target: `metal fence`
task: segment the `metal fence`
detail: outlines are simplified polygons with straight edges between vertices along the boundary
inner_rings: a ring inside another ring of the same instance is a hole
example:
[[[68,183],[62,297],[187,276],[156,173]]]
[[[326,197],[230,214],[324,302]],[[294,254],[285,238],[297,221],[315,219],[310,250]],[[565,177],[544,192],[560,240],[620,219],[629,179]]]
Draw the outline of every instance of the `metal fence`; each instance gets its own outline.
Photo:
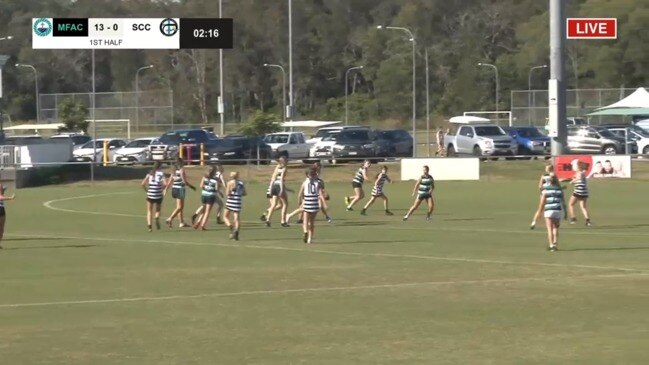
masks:
[[[145,129],[154,129],[158,131],[157,124],[174,125],[174,115],[173,92],[169,90],[148,90],[137,93],[133,92],[103,92],[95,94],[95,120],[110,120],[129,119],[134,130]],[[40,94],[40,114],[42,122],[47,123],[57,122],[59,107],[63,100],[68,99],[78,102],[90,108],[91,104],[92,93],[61,93],[57,94]]]
[[[529,125],[542,126],[546,124],[546,119],[548,116],[548,90],[516,90],[511,92],[511,108],[515,125]],[[582,116],[598,108],[609,105],[618,101],[634,92],[637,88],[617,88],[615,89],[575,89],[567,90],[567,117],[574,117]]]

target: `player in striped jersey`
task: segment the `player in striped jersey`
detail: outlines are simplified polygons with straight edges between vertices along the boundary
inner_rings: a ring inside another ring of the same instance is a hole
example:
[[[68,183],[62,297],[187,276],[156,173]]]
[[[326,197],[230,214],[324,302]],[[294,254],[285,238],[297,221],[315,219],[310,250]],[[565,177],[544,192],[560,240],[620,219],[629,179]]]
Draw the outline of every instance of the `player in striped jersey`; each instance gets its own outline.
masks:
[[[540,177],[538,185],[539,191],[542,193],[545,186],[551,182],[551,178],[554,174],[554,168],[552,164],[548,164],[545,168],[545,173]],[[542,213],[542,210],[537,210],[535,213],[531,224],[529,229],[535,229],[536,224]]]
[[[299,199],[303,201],[303,233],[303,242],[311,245],[314,234],[314,224],[317,214],[320,210],[320,204],[323,193],[321,182],[318,176],[316,168],[311,167],[308,173],[307,179],[303,183],[299,192]]]
[[[570,198],[568,208],[569,208],[570,224],[576,224],[576,217],[574,207],[578,202],[586,222],[586,226],[592,226],[587,203],[589,195],[586,172],[587,167],[585,163],[578,161],[572,165],[576,165],[576,171],[571,183],[574,187],[572,196]]]
[[[424,165],[423,170],[423,174],[416,183],[412,194],[413,196],[417,195],[417,196],[413,205],[403,219],[404,221],[408,220],[410,216],[420,205],[423,201],[427,201],[428,209],[426,219],[430,221],[432,213],[434,209],[434,200],[432,196],[432,193],[435,187],[433,177],[429,173],[429,167]]]
[[[557,251],[558,247],[559,229],[562,216],[567,219],[564,196],[562,189],[556,175],[552,174],[549,184],[546,184],[541,195],[538,209],[544,211],[544,214],[548,237],[549,249],[551,251]]]
[[[217,181],[217,185],[216,190],[214,206],[217,210],[216,219],[217,224],[223,224],[221,217],[224,204],[222,198],[223,194],[221,190],[225,187],[225,182],[223,176],[223,172],[224,170],[222,165],[219,164],[215,165],[216,171],[214,176]],[[192,216],[192,224],[195,224],[196,221],[201,219],[202,215],[204,211],[204,206],[202,203]]]
[[[360,215],[366,215],[366,210],[374,203],[377,198],[383,198],[384,204],[385,214],[392,217],[393,213],[388,209],[388,197],[384,194],[383,189],[385,182],[391,183],[392,182],[387,174],[388,168],[387,166],[383,166],[380,173],[377,176],[372,191],[372,195],[370,199],[366,204],[362,210]]]
[[[213,207],[215,203],[217,194],[218,182],[216,175],[217,170],[216,166],[211,166],[202,179],[200,186],[202,190],[201,195],[201,202],[203,206],[203,211],[201,217],[194,224],[194,228],[205,231],[205,227]]]
[[[176,207],[170,216],[166,221],[167,224],[171,229],[173,220],[177,215],[180,221],[179,226],[180,228],[187,227],[183,217],[186,192],[186,187],[196,190],[194,186],[187,181],[184,166],[184,162],[182,158],[178,158],[174,166],[174,172],[171,177],[172,195],[176,202]]]
[[[10,195],[12,196],[7,196],[5,195],[6,189],[1,183],[0,185],[0,242],[2,241],[4,234],[5,224],[6,220],[5,201],[12,200],[16,199],[15,198],[15,194]],[[0,246],[0,249],[2,249],[2,246]]]
[[[371,163],[369,160],[365,160],[361,168],[357,170],[352,181],[352,186],[354,190],[354,196],[345,196],[345,202],[347,211],[352,211],[354,205],[365,197],[363,189],[363,185],[364,181],[368,179],[367,175],[367,171],[371,165]]]
[[[281,216],[280,220],[282,227],[289,227],[286,219],[288,207],[288,198],[285,183],[287,172],[287,162],[286,157],[283,156],[278,159],[278,163],[272,175],[269,187],[271,198],[271,204],[264,217],[267,227],[270,227],[272,215],[278,205],[281,204]]]
[[[147,226],[150,233],[152,230],[152,218],[155,214],[156,229],[160,229],[160,223],[159,219],[162,202],[168,186],[169,184],[164,173],[160,169],[160,163],[156,161],[153,168],[143,180],[141,184],[147,194]]]
[[[318,178],[323,191],[323,196],[320,202],[320,206],[321,210],[325,217],[328,223],[332,223],[332,219],[328,214],[326,201],[329,200],[329,196],[325,190],[325,185],[324,181],[321,177],[322,164],[318,160],[312,165],[316,169]],[[300,214],[300,217],[296,224],[303,224],[302,212],[304,211],[302,202],[300,202],[300,206],[294,211],[287,215],[287,221],[288,223],[293,216]],[[308,178],[308,170],[306,174]]]
[[[242,198],[247,195],[244,183],[240,181],[238,172],[230,172],[230,180],[226,186],[226,194],[227,198],[224,216],[224,220],[227,227],[231,229],[230,239],[239,240],[240,224],[240,214],[242,206]],[[233,221],[230,220],[231,213],[233,216]]]

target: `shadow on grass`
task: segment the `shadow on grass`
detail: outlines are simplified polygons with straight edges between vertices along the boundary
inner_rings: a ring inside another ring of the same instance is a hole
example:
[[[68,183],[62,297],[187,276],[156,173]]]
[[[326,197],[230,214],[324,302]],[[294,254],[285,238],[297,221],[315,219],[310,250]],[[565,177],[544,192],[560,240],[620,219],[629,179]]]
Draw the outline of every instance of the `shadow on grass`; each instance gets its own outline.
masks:
[[[482,221],[492,221],[496,220],[494,218],[486,217],[478,217],[474,218],[447,218],[442,220],[450,222],[456,221],[459,222],[465,221],[467,222]]]
[[[582,227],[581,229],[585,230],[612,229],[629,229],[644,228],[649,227],[649,224],[630,224],[632,225],[626,224],[627,225],[623,224],[619,225],[596,225],[589,227]]]
[[[26,250],[47,249],[52,249],[81,248],[85,248],[98,247],[98,245],[56,245],[52,246],[31,246],[19,247],[3,248],[3,250]]]
[[[649,250],[649,247],[613,247],[611,248],[589,248],[567,249],[562,249],[562,251],[570,252],[589,251],[625,251],[630,250],[628,251],[637,250]]]

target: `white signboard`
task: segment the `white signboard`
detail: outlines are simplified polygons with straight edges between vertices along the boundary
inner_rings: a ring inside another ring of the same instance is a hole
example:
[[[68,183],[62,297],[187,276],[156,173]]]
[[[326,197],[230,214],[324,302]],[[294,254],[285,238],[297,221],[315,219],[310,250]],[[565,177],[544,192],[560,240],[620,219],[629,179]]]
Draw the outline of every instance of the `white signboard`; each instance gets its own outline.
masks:
[[[401,181],[416,180],[423,175],[423,166],[428,166],[431,174],[435,180],[440,181],[480,180],[480,162],[478,158],[415,158],[411,159],[401,159]]]

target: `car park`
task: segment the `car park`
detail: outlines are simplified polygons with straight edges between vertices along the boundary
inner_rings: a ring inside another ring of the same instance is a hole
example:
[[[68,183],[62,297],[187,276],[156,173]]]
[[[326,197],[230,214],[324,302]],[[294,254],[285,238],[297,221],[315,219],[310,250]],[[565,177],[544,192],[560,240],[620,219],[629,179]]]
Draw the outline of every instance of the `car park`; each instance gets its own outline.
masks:
[[[142,164],[148,162],[150,159],[148,146],[157,138],[151,137],[148,138],[140,138],[129,142],[123,147],[116,150],[113,155],[113,161],[117,164]]]
[[[91,161],[99,162],[103,160],[104,150],[104,143],[107,142],[108,150],[108,160],[113,161],[114,154],[117,149],[126,145],[125,141],[121,139],[106,138],[102,139],[92,140],[73,151],[73,160],[79,162],[93,162]]]
[[[263,139],[256,137],[232,136],[217,140],[206,148],[203,157],[205,161],[210,164],[219,163],[225,164],[230,163],[238,163],[257,162],[265,164],[269,163],[272,158],[272,149],[269,145],[265,143]]]
[[[280,132],[278,133],[272,133],[265,136],[264,141],[267,144],[272,148],[273,154],[273,158],[285,157],[288,160],[302,160],[307,163],[308,161],[311,144],[307,143],[304,133],[300,132]]]
[[[85,144],[93,139],[89,136],[84,134],[72,133],[68,133],[66,134],[58,134],[49,138],[51,139],[58,140],[65,139],[69,139],[73,145],[74,150],[81,148]]]
[[[309,155],[310,157],[318,159],[325,159],[332,160],[332,151],[333,147],[336,143],[337,138],[341,131],[339,130],[337,131],[332,131],[330,132],[312,147],[311,147]]]
[[[504,127],[503,129],[511,136],[515,139],[518,146],[518,155],[550,155],[551,140],[548,136],[544,135],[538,128],[529,126],[523,126],[521,127]]]
[[[179,147],[182,143],[184,149],[183,154],[186,160],[196,161],[200,159],[200,147],[201,143],[205,147],[217,140],[217,137],[210,131],[202,129],[184,129],[182,130],[174,130],[167,132],[153,142],[149,146],[149,154],[152,161],[172,161],[180,156]]]
[[[366,128],[360,128],[341,131],[338,135],[335,143],[332,147],[332,158],[333,162],[338,162],[341,160],[354,160],[381,157],[389,157],[389,147],[381,140],[377,140],[374,132]]]
[[[481,156],[515,156],[518,152],[518,145],[515,139],[504,131],[501,127],[484,118],[468,116],[452,117],[450,122],[457,126],[457,132],[453,135],[447,135],[445,138],[448,156],[466,155]]]
[[[413,153],[414,144],[412,136],[406,130],[400,129],[395,129],[391,130],[380,130],[375,132],[375,140],[378,145],[385,146],[387,150],[382,157],[411,157]]]
[[[625,149],[625,139],[614,134],[603,127],[581,126],[583,127],[569,127],[567,140],[568,144],[567,148],[570,153],[602,154],[611,155],[624,153]]]

